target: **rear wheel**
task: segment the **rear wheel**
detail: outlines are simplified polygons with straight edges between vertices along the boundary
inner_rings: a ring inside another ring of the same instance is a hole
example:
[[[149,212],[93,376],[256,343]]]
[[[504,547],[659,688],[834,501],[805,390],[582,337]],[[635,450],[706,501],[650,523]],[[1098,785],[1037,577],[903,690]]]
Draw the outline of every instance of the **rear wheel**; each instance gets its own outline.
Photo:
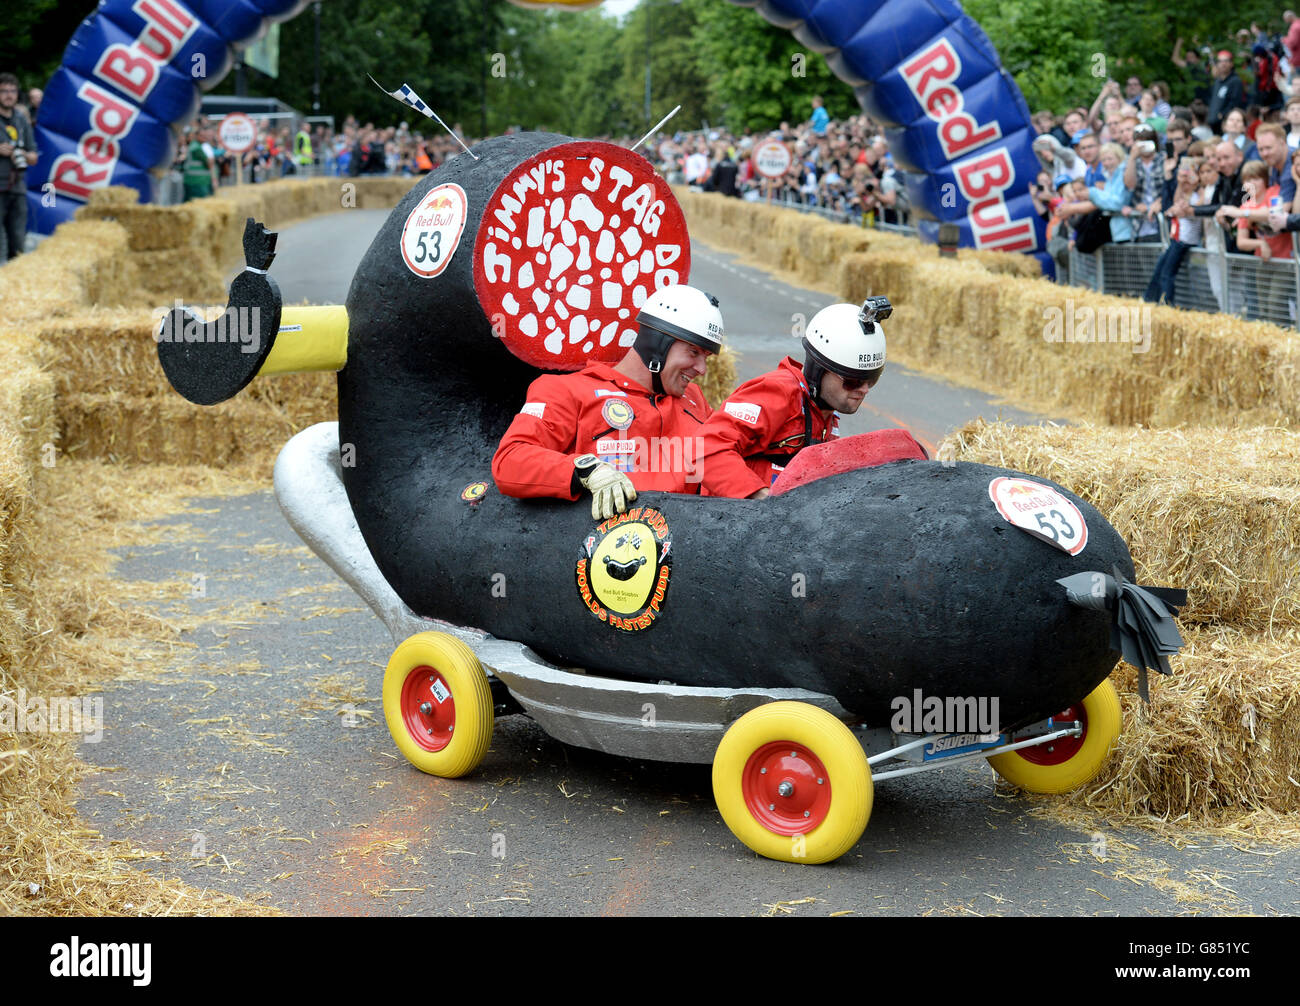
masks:
[[[838,858],[858,843],[871,813],[873,790],[869,765],[860,743],[843,723],[827,711],[805,703],[785,701],[763,705],[742,716],[726,731],[713,761],[713,789],[720,813],[733,834],[750,849],[768,858],[787,862],[824,863]]]
[[[1120,733],[1121,706],[1114,686],[1107,679],[1082,701],[1053,716],[1059,722],[1079,721],[1083,728],[1083,736],[1061,738],[1043,745],[1028,747],[989,757],[988,762],[1004,779],[1026,791],[1045,794],[1062,794],[1092,781],[1101,770]]]
[[[489,748],[494,720],[490,683],[473,651],[457,638],[441,632],[421,632],[404,640],[390,657],[383,681],[383,704],[386,722],[397,747],[412,765],[426,773],[448,778],[461,776],[475,769]]]

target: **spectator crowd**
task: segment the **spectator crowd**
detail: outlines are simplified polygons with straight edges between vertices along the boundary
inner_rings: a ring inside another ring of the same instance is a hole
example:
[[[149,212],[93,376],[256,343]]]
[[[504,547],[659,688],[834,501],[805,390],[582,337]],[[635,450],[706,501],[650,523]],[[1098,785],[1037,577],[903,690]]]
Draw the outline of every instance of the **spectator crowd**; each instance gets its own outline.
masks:
[[[1166,80],[1106,80],[1093,100],[1059,116],[1046,110],[1033,115],[1035,153],[1042,168],[1030,189],[1035,208],[1046,222],[1050,254],[1064,266],[1072,249],[1091,253],[1105,244],[1158,243],[1164,247],[1145,293],[1147,300],[1174,302],[1176,279],[1190,249],[1249,254],[1264,260],[1290,259],[1293,245],[1287,230],[1300,229],[1300,215],[1291,215],[1300,168],[1300,19],[1289,9],[1283,13],[1284,32],[1272,36],[1253,23],[1224,45],[1176,44],[1170,56],[1171,86]],[[880,126],[864,113],[832,121],[820,98],[813,98],[809,119],[764,133],[711,130],[650,138],[643,152],[669,180],[749,200],[772,200],[814,207],[868,224],[908,224],[910,211],[907,190]],[[348,117],[337,130],[324,123],[258,120],[254,146],[241,155],[221,149],[215,122],[201,118],[183,131],[173,167],[181,179],[185,199],[200,198],[236,180],[256,182],[293,175],[425,174],[461,150],[455,139],[439,130],[417,131],[404,122],[382,127]],[[0,73],[0,261],[21,252],[25,235],[24,167],[39,157],[31,132],[42,97],[38,88],[19,97],[18,80]],[[1277,272],[1243,295],[1227,289],[1223,277],[1211,271],[1210,283],[1221,310],[1251,312],[1267,297],[1281,296],[1288,274]],[[751,153],[769,138],[783,143],[789,154],[789,167],[776,179],[758,174]]]

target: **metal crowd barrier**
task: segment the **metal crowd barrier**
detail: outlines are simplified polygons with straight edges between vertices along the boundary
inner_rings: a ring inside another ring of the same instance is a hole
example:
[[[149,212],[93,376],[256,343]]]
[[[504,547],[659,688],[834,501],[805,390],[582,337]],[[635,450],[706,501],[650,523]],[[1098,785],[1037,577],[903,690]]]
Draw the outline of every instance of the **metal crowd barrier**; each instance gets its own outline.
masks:
[[[1174,305],[1185,309],[1230,314],[1246,319],[1265,321],[1284,326],[1295,326],[1300,298],[1300,233],[1291,233],[1292,257],[1266,260],[1252,254],[1227,253],[1221,240],[1217,252],[1198,246],[1189,250],[1177,275],[1174,290]],[[1121,296],[1142,297],[1150,283],[1158,260],[1168,246],[1167,222],[1161,218],[1161,242],[1110,243],[1089,254],[1070,248],[1066,269],[1058,270],[1058,282]],[[1205,227],[1220,227],[1211,217],[1202,219]]]
[[[896,211],[902,223],[887,223],[882,220],[879,213],[864,214],[851,211],[837,210],[812,203],[808,203],[792,200],[779,199],[773,201],[770,205],[818,215],[835,222],[846,223],[913,236],[918,233],[917,228],[909,224],[910,214],[906,211]]]

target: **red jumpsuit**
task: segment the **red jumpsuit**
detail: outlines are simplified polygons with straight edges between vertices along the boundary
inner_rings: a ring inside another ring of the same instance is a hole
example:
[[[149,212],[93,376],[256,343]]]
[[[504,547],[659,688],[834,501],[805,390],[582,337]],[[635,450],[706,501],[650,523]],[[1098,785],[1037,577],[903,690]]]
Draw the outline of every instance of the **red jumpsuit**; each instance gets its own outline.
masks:
[[[838,414],[832,413],[828,422],[810,396],[800,363],[787,356],[776,369],[741,385],[711,417],[701,432],[704,442],[701,464],[704,491],[709,495],[743,498],[771,485],[787,463],[802,447],[838,438]]]
[[[492,473],[498,489],[505,495],[521,498],[546,497],[577,499],[572,487],[575,457],[589,453],[627,473],[638,492],[645,490],[698,493],[700,478],[700,428],[711,412],[698,386],[692,382],[683,396],[657,395],[605,364],[594,363],[574,374],[541,376],[530,385],[525,404],[504,435],[492,460]]]

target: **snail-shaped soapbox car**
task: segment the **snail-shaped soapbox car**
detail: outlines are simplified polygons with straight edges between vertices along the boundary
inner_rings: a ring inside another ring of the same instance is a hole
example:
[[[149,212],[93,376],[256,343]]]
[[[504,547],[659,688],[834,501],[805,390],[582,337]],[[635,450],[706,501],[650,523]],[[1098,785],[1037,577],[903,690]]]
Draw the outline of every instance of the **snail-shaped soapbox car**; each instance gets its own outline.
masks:
[[[652,289],[689,278],[690,240],[673,194],[643,159],[621,147],[548,134],[522,134],[485,141],[420,181],[388,217],[357,270],[344,307],[283,308],[270,269],[275,237],[250,220],[245,235],[246,269],[233,281],[224,327],[177,309],[159,331],[159,358],[173,386],[194,403],[211,404],[233,396],[256,376],[296,370],[337,370],[339,421],[306,429],[284,447],[275,469],[276,496],[294,530],[370,604],[399,642],[383,677],[383,709],[395,743],[416,768],[444,777],[469,773],[487,752],[495,715],[523,711],[563,742],[641,759],[712,763],[715,795],[724,820],[745,845],[772,859],[825,863],[852,848],[867,825],[875,780],[978,757],[1027,790],[1063,793],[1097,774],[1119,730],[1119,701],[1107,678],[1118,657],[1168,671],[1164,656],[1181,644],[1172,617],[1182,592],[1135,586],[1128,547],[1095,508],[1051,481],[984,465],[929,461],[893,451],[901,430],[805,449],[765,501],[643,492],[625,515],[594,523],[584,502],[509,499],[495,490],[489,468],[494,449],[540,370],[576,370],[586,359],[618,360],[635,335],[635,310]],[[900,699],[956,709],[963,700],[998,701],[998,724],[947,735],[923,716],[896,730]]]

